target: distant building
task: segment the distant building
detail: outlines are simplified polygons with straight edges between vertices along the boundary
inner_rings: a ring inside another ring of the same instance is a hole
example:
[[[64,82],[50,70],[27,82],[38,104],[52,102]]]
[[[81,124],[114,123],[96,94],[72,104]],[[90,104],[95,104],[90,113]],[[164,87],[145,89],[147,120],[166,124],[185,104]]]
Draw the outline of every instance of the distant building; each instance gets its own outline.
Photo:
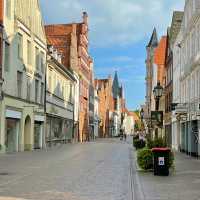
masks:
[[[106,79],[96,79],[95,81],[95,85],[97,92],[98,98],[98,102],[99,120],[99,137],[107,137],[111,136],[110,133],[112,129],[110,122],[110,118],[111,118],[110,114],[113,109],[112,89],[112,77],[110,76]]]
[[[134,135],[135,122],[135,118],[132,112],[129,112],[126,108],[125,110],[125,114],[123,122],[123,128],[126,135]]]
[[[94,137],[97,138],[99,137],[99,124],[100,120],[99,113],[99,101],[98,92],[97,88],[95,88],[94,93]]]
[[[119,84],[117,72],[116,71],[113,81],[110,75],[107,79],[96,79],[95,82],[96,87],[98,92],[99,102],[99,118],[100,116],[99,133],[100,137],[114,137],[119,135],[120,133],[120,128],[122,128],[123,118],[123,111],[125,108],[125,100],[123,96],[123,89]]]

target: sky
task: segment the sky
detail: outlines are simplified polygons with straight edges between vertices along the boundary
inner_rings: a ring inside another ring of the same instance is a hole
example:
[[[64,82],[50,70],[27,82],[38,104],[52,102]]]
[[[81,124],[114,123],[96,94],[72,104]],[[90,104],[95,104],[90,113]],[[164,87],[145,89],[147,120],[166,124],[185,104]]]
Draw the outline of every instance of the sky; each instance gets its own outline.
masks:
[[[85,11],[89,14],[89,26],[90,54],[94,60],[94,70],[95,78],[106,78],[110,75],[114,76],[116,70],[118,73],[119,81],[122,85],[124,89],[124,93],[126,100],[126,105],[129,110],[137,109],[139,106],[145,102],[145,72],[146,46],[152,33],[154,27],[156,27],[159,38],[166,33],[167,28],[171,22],[172,14],[174,10],[183,10],[184,6],[184,0],[40,0],[43,17],[45,24],[59,24],[77,22],[82,21],[82,12]]]

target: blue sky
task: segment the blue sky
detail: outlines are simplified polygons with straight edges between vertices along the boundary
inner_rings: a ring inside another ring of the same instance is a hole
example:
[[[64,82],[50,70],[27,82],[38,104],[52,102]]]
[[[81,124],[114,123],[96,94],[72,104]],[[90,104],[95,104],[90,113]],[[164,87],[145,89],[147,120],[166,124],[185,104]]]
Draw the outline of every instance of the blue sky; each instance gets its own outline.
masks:
[[[167,28],[170,24],[173,10],[183,10],[184,4],[184,0],[102,0],[40,0],[44,20],[46,24],[57,23],[68,23],[81,21],[82,12],[87,11],[89,16],[90,36],[90,53],[94,60],[95,77],[102,78],[108,77],[109,74],[114,75],[114,73],[117,69],[120,81],[125,90],[126,103],[128,110],[136,109],[140,104],[144,103],[145,97],[145,66],[146,52],[145,47],[151,35],[154,25],[157,29],[159,37],[160,36],[166,33]]]

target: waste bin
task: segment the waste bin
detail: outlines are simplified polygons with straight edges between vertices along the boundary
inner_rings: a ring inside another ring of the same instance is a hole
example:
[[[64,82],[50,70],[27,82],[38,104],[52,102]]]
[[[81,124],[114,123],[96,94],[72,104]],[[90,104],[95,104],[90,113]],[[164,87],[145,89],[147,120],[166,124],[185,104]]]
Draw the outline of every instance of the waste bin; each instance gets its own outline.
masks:
[[[171,149],[169,148],[154,148],[152,149],[153,155],[153,159],[154,171],[154,175],[163,176],[168,176],[169,174],[169,158]]]

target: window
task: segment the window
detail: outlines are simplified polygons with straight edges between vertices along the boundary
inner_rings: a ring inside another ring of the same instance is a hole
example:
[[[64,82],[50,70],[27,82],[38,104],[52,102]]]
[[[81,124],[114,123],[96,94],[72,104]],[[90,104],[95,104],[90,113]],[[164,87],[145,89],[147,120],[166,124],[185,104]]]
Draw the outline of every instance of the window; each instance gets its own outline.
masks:
[[[73,86],[74,85],[70,84],[70,89],[69,100],[71,104],[73,101]]]
[[[52,88],[52,84],[51,81],[52,83],[51,74],[49,70],[48,81],[48,89],[51,93]]]
[[[23,37],[19,32],[18,35],[18,48],[17,46],[18,50],[18,58],[21,59],[23,58]]]
[[[38,102],[38,96],[39,86],[39,82],[36,78],[35,83],[35,102]]]
[[[36,69],[39,70],[39,50],[36,46],[35,48],[35,61]]]
[[[27,100],[30,101],[31,95],[31,81],[30,77],[27,77]]]
[[[44,83],[41,83],[41,87],[40,98],[40,102],[43,106],[44,102]]]
[[[32,60],[31,51],[31,43],[28,39],[27,41],[27,62],[30,66],[32,64]]]
[[[17,71],[17,90],[18,94],[17,94],[20,99],[22,96],[22,81],[23,73],[19,71]]]
[[[41,72],[44,73],[45,67],[45,55],[42,51],[41,54],[41,60],[40,58],[41,64],[40,63],[41,66]]]
[[[9,72],[7,71],[9,71],[10,59],[10,44],[6,42],[5,43],[5,58],[4,65],[5,71]]]
[[[6,16],[9,18],[11,18],[11,0],[6,0]]]

